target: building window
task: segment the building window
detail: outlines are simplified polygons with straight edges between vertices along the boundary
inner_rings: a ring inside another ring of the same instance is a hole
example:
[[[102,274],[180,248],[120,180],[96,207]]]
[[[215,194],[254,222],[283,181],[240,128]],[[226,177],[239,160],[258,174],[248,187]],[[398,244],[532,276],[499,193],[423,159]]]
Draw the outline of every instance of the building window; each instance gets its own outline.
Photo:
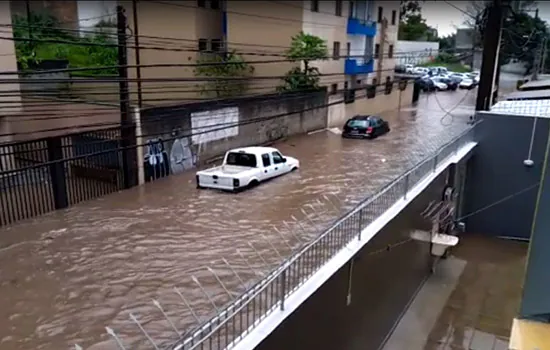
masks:
[[[338,60],[340,57],[340,42],[337,42],[337,41],[333,43],[333,58],[334,60]]]
[[[379,57],[380,55],[380,44],[376,44],[375,46],[375,50],[374,54],[375,58],[381,58]]]
[[[378,23],[382,23],[383,17],[383,7],[379,6],[381,7],[378,7]]]
[[[336,83],[334,84],[332,84],[331,87],[331,94],[336,94],[338,89],[338,84]]]
[[[346,82],[348,81],[344,82],[344,90],[346,90],[347,92],[348,88],[348,82]]]
[[[319,12],[319,1],[314,1],[316,0],[312,1],[311,2],[311,11],[314,12]]]
[[[206,6],[206,1],[204,0],[198,0],[197,2],[197,6],[201,8],[205,8]]]
[[[207,51],[208,49],[208,40],[206,39],[199,39],[198,43],[198,47],[199,51]]]
[[[211,51],[214,52],[221,52],[223,47],[221,39],[212,39],[211,42]]]
[[[372,81],[372,85],[375,86],[376,86],[378,81],[377,82],[377,78],[373,78]]]
[[[349,16],[347,17],[354,18],[354,1],[350,1],[349,4]]]
[[[349,59],[351,55],[351,43],[349,42],[347,42],[347,45],[346,54]]]
[[[389,45],[388,56],[388,58],[393,58],[394,45],[393,47],[393,45]]]
[[[220,1],[216,0],[211,0],[210,4],[211,9],[215,10],[219,10],[220,8]]]
[[[336,0],[335,9],[335,15],[338,16],[342,16],[342,0]]]
[[[392,21],[391,23],[392,25],[396,25],[397,14],[396,10],[393,10],[392,13]]]
[[[362,79],[361,81],[360,79],[356,81],[357,87],[360,87],[362,83]]]

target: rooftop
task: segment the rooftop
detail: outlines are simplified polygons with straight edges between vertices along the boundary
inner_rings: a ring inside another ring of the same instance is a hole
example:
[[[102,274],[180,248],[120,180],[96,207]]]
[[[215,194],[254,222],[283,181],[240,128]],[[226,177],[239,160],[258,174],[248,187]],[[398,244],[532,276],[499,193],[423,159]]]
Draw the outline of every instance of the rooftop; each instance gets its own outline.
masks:
[[[544,79],[542,80],[538,80],[530,81],[522,85],[521,84],[520,90],[524,91],[527,90],[548,89],[550,89],[550,79]]]
[[[544,99],[542,100],[521,100],[505,101],[501,101],[492,106],[490,112],[494,113],[518,116],[537,117],[550,118],[550,99]]]
[[[546,99],[550,99],[550,90],[543,89],[545,90],[537,90],[517,91],[512,93],[506,96],[506,100],[523,100]]]

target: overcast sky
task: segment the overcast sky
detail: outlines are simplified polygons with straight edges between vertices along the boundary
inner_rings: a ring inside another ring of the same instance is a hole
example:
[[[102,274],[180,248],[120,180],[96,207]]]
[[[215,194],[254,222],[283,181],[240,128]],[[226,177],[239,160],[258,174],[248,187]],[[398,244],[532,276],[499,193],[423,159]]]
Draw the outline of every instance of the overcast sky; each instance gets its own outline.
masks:
[[[429,0],[422,3],[422,15],[426,20],[427,24],[437,29],[439,36],[445,36],[456,32],[456,27],[465,27],[464,23],[467,18],[468,17],[458,9],[465,11],[468,9],[469,1],[449,1],[453,6],[460,8],[456,9],[445,1],[429,1]],[[539,1],[537,6],[539,9],[539,17],[540,17],[550,23],[550,2],[546,1]]]

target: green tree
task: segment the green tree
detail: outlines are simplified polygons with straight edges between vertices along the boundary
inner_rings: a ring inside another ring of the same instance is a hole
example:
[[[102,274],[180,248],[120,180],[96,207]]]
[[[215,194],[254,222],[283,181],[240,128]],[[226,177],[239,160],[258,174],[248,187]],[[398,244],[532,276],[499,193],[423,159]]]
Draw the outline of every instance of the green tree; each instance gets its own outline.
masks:
[[[280,91],[295,91],[300,90],[315,89],[319,88],[319,70],[315,67],[311,67],[310,62],[318,60],[324,60],[328,59],[328,49],[324,40],[316,36],[301,32],[292,38],[291,45],[286,53],[286,57],[293,62],[300,62],[303,67],[295,67],[288,72],[283,79],[283,85],[277,88]]]
[[[456,40],[456,34],[452,34],[447,36],[439,38],[440,50],[444,50],[446,52],[452,52],[453,49],[454,51]]]
[[[244,78],[251,76],[254,72],[254,67],[250,66],[243,58],[234,51],[230,51],[224,55],[215,53],[207,54],[196,62],[202,65],[195,67],[195,75],[202,77],[214,78],[214,80],[210,80],[204,83],[201,87],[201,93],[205,95],[212,95],[218,98],[233,97],[243,94],[248,88],[249,84],[249,80]]]
[[[37,13],[32,11],[30,17],[16,15],[13,19],[13,32],[14,38],[23,38],[32,40],[19,40],[15,42],[17,60],[21,69],[28,69],[30,65],[37,64],[44,60],[68,60],[70,68],[82,68],[108,66],[113,66],[117,64],[117,49],[110,37],[104,34],[100,34],[80,37],[62,29],[61,24],[55,17],[46,12]],[[116,69],[111,69],[85,72],[81,75],[107,75],[118,74]],[[70,41],[74,43],[56,43],[44,42],[40,40]],[[95,45],[79,45],[79,43],[89,43]]]
[[[532,70],[538,50],[539,46],[543,43],[544,39],[549,37],[549,33],[544,21],[531,15],[533,6],[536,1],[523,1],[514,8],[509,9],[506,13],[503,23],[502,35],[499,58],[499,64],[505,64],[514,59],[527,63],[526,75]],[[485,35],[490,1],[472,1],[468,8],[471,18],[465,23],[475,30],[477,40],[475,44],[478,48],[483,46],[482,39]]]
[[[433,28],[426,24],[426,20],[422,18],[421,14],[412,14],[407,16],[405,21],[402,21],[399,26],[399,32],[398,34],[399,40],[416,41],[437,41],[437,33]]]
[[[407,17],[411,15],[419,15],[421,10],[421,8],[420,1],[401,1],[400,4],[400,20],[402,21],[406,21]]]

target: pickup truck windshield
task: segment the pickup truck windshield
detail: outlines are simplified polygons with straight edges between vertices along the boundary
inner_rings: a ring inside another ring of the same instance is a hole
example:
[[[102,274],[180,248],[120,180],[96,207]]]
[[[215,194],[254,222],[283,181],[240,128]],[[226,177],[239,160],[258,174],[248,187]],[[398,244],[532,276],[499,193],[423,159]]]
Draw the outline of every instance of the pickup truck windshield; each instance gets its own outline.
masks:
[[[250,167],[255,168],[257,165],[256,156],[252,154],[243,153],[237,152],[231,152],[227,155],[226,164],[228,165],[241,166],[246,167]]]

